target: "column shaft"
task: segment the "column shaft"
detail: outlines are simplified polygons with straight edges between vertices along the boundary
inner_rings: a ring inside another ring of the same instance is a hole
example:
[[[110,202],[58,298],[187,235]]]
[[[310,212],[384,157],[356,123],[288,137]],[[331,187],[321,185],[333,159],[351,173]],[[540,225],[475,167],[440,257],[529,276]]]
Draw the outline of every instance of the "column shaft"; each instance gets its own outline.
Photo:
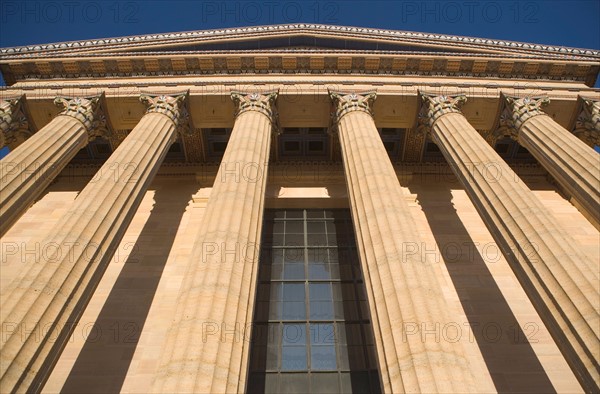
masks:
[[[2,290],[0,315],[3,329],[14,328],[12,332],[3,332],[0,352],[1,368],[0,383],[3,389],[10,392],[40,391],[61,351],[102,276],[105,269],[130,222],[148,186],[175,138],[176,118],[164,113],[151,112],[146,114],[75,200],[72,207],[59,221],[51,232],[44,237],[28,242],[29,246],[38,244],[51,251],[40,256],[26,254],[24,269],[15,280]],[[7,264],[22,264],[20,255],[8,256]]]
[[[520,144],[528,149],[532,154],[542,165],[571,196],[575,200],[575,204],[595,227],[600,230],[600,155],[578,138],[558,124],[549,115],[541,114],[530,118],[523,123],[518,132],[518,139]]]
[[[0,237],[4,234],[30,206],[40,194],[70,161],[80,149],[86,146],[88,140],[86,126],[79,120],[71,116],[59,115],[44,127],[0,161]]]
[[[598,271],[593,268],[595,264],[580,252],[578,246],[568,233],[562,229],[552,215],[492,148],[458,111],[458,104],[465,100],[463,95],[455,99],[439,96],[435,98],[424,97],[426,103],[424,108],[428,110],[432,136],[465,189],[533,304],[584,388],[590,391],[598,391],[599,377],[598,372],[599,310]]]
[[[341,96],[332,92],[332,97],[338,101],[338,128],[350,202],[369,302],[382,378],[382,386],[385,392],[471,392],[475,390],[472,375],[461,344],[423,337],[421,330],[444,325],[453,321],[448,313],[449,307],[441,290],[440,273],[434,262],[423,253],[424,249],[434,250],[433,245],[427,248],[419,237],[417,228],[407,203],[402,197],[403,192],[370,113],[356,109],[367,105],[368,97],[357,96],[360,103],[356,107],[356,95]],[[418,335],[407,335],[409,328],[412,334],[415,327]]]
[[[250,325],[253,314],[258,263],[258,255],[264,207],[266,179],[272,129],[270,103],[277,96],[273,93],[268,95],[232,95],[241,106],[210,195],[203,222],[195,242],[189,269],[181,289],[178,305],[161,359],[161,366],[153,387],[156,392],[178,392],[225,393],[244,392],[249,351]]]

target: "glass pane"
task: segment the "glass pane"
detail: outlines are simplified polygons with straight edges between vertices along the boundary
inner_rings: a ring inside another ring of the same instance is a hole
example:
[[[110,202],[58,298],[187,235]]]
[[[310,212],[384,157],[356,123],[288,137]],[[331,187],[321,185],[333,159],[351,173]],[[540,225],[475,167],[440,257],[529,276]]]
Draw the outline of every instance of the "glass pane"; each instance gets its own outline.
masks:
[[[300,302],[294,302],[283,302],[281,314],[281,320],[302,320],[306,319],[306,306],[304,301]]]
[[[305,301],[305,287],[304,283],[283,283],[283,301]]]
[[[283,324],[282,343],[283,346],[296,345],[306,345],[306,324]]]
[[[283,278],[286,279],[297,279],[295,280],[301,279],[305,279],[305,273],[304,264],[302,263],[286,263],[284,266],[284,273]]]
[[[310,301],[323,300],[332,300],[332,296],[331,283],[310,283],[309,285]]]
[[[284,234],[273,234],[272,239],[272,244],[275,246],[282,246],[283,244],[283,238]]]
[[[286,223],[285,232],[289,234],[290,233],[303,234],[304,232],[304,222],[302,221],[287,221]]]
[[[286,223],[282,221],[278,221],[273,223],[273,233],[284,233],[284,223]]]
[[[292,370],[307,370],[306,346],[282,346],[282,358],[281,369],[289,371]]]
[[[338,373],[316,373],[311,375],[311,392],[316,393],[339,393],[340,389],[338,379]]]
[[[323,210],[307,210],[307,218],[323,218]]]
[[[335,343],[334,327],[332,323],[321,323],[319,324],[310,324],[310,340],[311,344],[320,345],[331,345]]]
[[[273,301],[280,301],[282,298],[282,284],[280,283],[272,283],[270,287],[270,300]]]
[[[279,393],[278,382],[279,378],[277,374],[266,374],[265,381],[265,393]]]
[[[304,263],[304,249],[286,249],[285,252],[285,260],[284,258],[285,263]]]
[[[277,320],[282,318],[282,302],[274,301],[270,301],[269,312],[268,320]]]
[[[285,246],[303,246],[304,244],[304,234],[292,234],[286,233],[285,238]]]
[[[283,278],[283,264],[274,264],[270,266],[271,268],[271,278],[268,279],[275,280],[279,280]]]
[[[282,392],[287,394],[290,393],[305,393],[309,392],[309,387],[308,378],[309,378],[307,374],[299,373],[281,373],[280,378]]]
[[[329,264],[325,263],[311,262],[313,263],[309,263],[308,270],[309,275],[309,279],[314,280],[319,280],[330,279],[332,275],[330,271],[331,271]]]
[[[337,367],[335,347],[330,345],[331,346],[311,346],[311,370],[335,370]]]
[[[307,222],[307,233],[311,234],[315,234],[317,233],[321,234],[325,233],[325,222],[309,222],[311,221]]]
[[[307,236],[307,245],[312,246],[325,246],[327,245],[327,241],[325,235],[326,234],[310,234],[310,232]]]
[[[333,305],[331,301],[310,301],[310,320],[333,320],[334,316]]]
[[[267,345],[266,362],[266,369],[269,370],[277,370],[278,366],[278,360],[279,346],[277,345],[269,345],[268,347]]]

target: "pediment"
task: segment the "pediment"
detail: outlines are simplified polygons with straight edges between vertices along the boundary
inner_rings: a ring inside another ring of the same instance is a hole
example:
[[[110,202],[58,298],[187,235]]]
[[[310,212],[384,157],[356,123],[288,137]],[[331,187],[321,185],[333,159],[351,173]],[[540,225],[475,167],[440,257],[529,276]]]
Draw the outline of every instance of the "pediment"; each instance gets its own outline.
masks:
[[[164,75],[194,75],[217,73],[278,73],[282,72],[321,73],[372,73],[465,76],[501,78],[575,80],[593,84],[599,72],[600,51],[489,39],[393,30],[310,24],[289,24],[157,34],[78,41],[0,49],[0,68],[8,84],[23,79],[38,79],[115,76]]]

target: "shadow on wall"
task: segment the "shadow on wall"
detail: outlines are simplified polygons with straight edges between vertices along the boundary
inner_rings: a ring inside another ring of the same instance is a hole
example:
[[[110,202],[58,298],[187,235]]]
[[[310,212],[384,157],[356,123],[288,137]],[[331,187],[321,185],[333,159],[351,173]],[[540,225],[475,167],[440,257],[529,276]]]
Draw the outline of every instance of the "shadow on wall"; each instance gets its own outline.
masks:
[[[458,184],[457,183],[411,187],[411,192],[418,194],[420,204],[434,236],[473,333],[473,339],[477,343],[497,391],[503,393],[525,393],[556,392],[528,340],[535,337],[536,327],[535,323],[519,323],[501,291],[487,265],[490,261],[486,262],[481,254],[482,248],[476,247],[453,206],[451,188],[457,188]],[[495,248],[494,255],[499,251]]]
[[[155,192],[153,209],[134,247],[107,298],[94,325],[94,332],[99,335],[89,336],[80,353],[61,391],[65,393],[95,392],[99,393],[116,392],[120,391],[129,369],[142,331],[183,215],[193,193],[198,190],[193,181],[175,184],[161,183]]]

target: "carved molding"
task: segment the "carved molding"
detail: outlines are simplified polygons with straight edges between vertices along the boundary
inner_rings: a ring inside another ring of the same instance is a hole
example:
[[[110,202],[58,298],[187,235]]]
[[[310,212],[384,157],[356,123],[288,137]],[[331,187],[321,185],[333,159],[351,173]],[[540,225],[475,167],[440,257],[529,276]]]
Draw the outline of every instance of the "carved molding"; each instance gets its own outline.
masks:
[[[100,95],[84,97],[66,97],[60,96],[55,98],[54,104],[64,109],[57,116],[70,116],[82,122],[87,130],[88,136],[88,140],[91,141],[97,138],[104,138],[110,141],[112,128],[111,128],[107,118],[107,114],[104,103],[104,92]]]
[[[266,115],[274,126],[277,131],[278,129],[277,125],[278,119],[275,103],[278,96],[278,91],[272,91],[263,93],[255,92],[250,93],[235,91],[231,91],[231,98],[234,102],[236,106],[235,119],[243,113],[250,111],[257,111]]]
[[[423,92],[419,92],[419,94],[421,105],[417,118],[417,131],[424,134],[428,133],[433,125],[440,117],[449,113],[462,113],[460,108],[467,100],[466,94],[460,93],[449,95],[439,95]]]
[[[341,118],[348,113],[355,111],[361,111],[373,116],[372,107],[377,95],[375,91],[372,91],[360,93],[346,93],[331,91],[328,92],[334,106],[334,110],[332,117],[333,127],[335,128]]]
[[[0,101],[0,147],[8,146],[11,151],[33,134],[32,127],[28,119],[27,112],[25,108],[25,95],[14,98],[8,98]]]
[[[540,109],[551,102],[547,96],[529,97],[521,97],[509,96],[501,93],[501,99],[503,102],[504,108],[501,112],[499,124],[499,128],[504,127],[512,130],[508,133],[515,139],[521,127],[525,122],[533,117],[546,114]]]
[[[147,106],[146,113],[159,113],[164,115],[173,121],[176,127],[176,132],[182,134],[189,134],[194,130],[191,124],[191,118],[187,107],[189,100],[189,89],[188,91],[172,94],[146,93],[142,93],[138,99]]]

